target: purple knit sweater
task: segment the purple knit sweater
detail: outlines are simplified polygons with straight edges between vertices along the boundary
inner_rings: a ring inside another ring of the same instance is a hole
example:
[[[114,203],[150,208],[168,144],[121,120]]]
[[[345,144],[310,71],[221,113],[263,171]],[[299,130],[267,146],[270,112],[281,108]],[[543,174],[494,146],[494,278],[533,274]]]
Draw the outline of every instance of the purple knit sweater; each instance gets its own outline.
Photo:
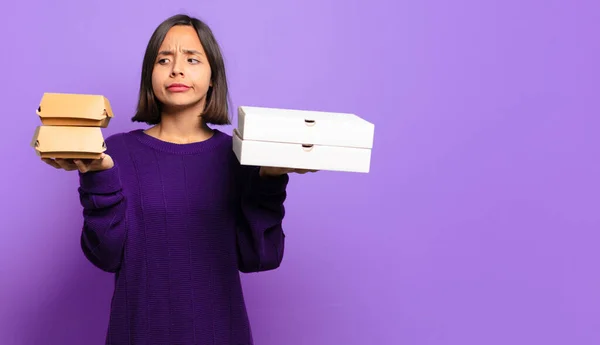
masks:
[[[107,152],[114,160],[116,166],[105,171],[80,174],[80,198],[84,211],[84,224],[81,240],[82,249],[88,260],[102,270],[115,273],[115,289],[112,301],[106,345],[186,345],[190,344],[213,345],[249,345],[253,343],[242,291],[239,272],[256,272],[277,268],[282,260],[284,245],[282,225],[288,176],[261,178],[256,167],[241,166],[233,154],[231,136],[216,130],[211,138],[203,142],[187,144],[168,143],[147,135],[140,129],[106,138]]]

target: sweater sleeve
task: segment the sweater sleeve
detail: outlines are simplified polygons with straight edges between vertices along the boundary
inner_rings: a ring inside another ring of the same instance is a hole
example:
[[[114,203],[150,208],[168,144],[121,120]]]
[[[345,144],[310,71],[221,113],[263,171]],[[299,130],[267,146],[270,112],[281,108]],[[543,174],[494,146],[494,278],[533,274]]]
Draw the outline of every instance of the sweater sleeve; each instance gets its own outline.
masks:
[[[244,273],[257,272],[277,269],[283,260],[285,236],[282,225],[285,213],[284,202],[286,198],[286,188],[290,178],[287,174],[275,177],[259,177],[259,167],[240,166],[239,185],[241,201],[240,213],[237,224],[238,269]]]
[[[113,168],[107,170],[80,174],[80,187],[78,188],[84,219],[81,237],[81,247],[85,256],[92,264],[106,272],[116,272],[120,268],[126,234],[126,200],[122,191],[118,165],[115,161]]]

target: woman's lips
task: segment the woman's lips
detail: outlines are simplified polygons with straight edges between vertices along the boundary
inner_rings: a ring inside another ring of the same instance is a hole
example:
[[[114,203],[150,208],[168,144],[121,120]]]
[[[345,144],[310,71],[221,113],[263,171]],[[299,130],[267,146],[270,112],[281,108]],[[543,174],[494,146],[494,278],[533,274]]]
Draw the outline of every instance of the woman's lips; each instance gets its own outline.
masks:
[[[168,86],[167,89],[168,90],[172,92],[182,92],[186,91],[190,89],[190,87],[184,84],[176,83],[175,83]]]

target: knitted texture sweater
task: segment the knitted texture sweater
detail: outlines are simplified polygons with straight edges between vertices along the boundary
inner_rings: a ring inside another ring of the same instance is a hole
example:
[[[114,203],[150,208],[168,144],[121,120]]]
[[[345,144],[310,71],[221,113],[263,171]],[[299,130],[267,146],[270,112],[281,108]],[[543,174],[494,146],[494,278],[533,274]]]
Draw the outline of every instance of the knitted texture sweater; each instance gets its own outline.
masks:
[[[258,167],[241,166],[233,154],[231,136],[218,130],[206,141],[187,144],[169,143],[147,135],[141,129],[109,136],[106,140],[107,152],[114,160],[115,166],[109,170],[80,174],[79,192],[84,218],[81,244],[85,257],[98,268],[115,274],[115,287],[111,307],[106,343],[112,345],[230,345],[249,345],[253,343],[240,280],[240,272],[258,272],[277,268],[282,261],[285,237],[282,228],[288,174],[277,177],[260,177]]]

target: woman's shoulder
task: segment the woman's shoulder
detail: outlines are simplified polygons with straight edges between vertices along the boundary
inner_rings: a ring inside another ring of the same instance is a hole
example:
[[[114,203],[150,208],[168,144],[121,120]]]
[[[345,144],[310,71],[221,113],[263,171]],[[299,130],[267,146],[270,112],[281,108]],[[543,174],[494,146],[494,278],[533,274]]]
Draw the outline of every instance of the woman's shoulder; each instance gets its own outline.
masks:
[[[136,129],[130,131],[114,133],[110,135],[105,138],[105,143],[107,147],[111,146],[113,148],[127,146],[127,143],[131,141],[141,134],[142,129]]]
[[[138,137],[143,130],[139,129],[134,130],[114,133],[107,136],[104,141],[104,144],[106,148],[106,153],[112,157],[122,155],[126,155],[135,147],[136,137]]]

